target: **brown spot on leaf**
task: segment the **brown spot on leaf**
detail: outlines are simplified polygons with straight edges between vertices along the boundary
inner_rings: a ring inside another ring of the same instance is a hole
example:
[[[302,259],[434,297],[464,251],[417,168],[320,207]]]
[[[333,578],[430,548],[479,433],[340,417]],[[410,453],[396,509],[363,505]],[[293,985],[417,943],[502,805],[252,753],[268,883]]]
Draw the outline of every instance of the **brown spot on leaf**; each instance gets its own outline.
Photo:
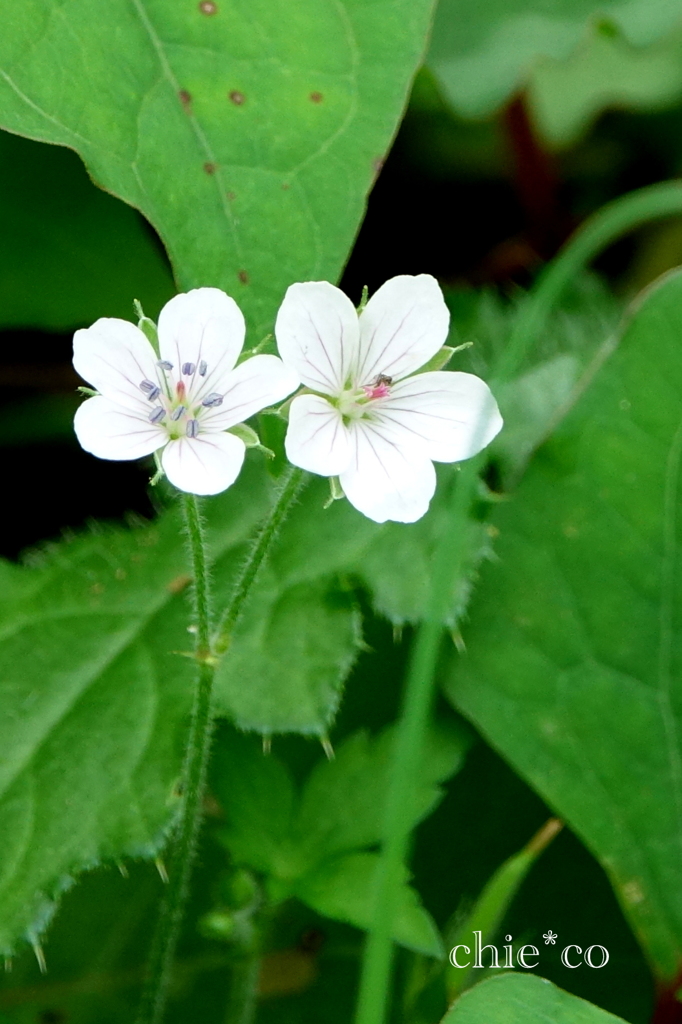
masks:
[[[323,101],[323,97],[322,93],[318,91],[315,91],[310,94],[310,100],[314,103],[318,104]]]
[[[186,89],[181,89],[178,94],[181,102],[185,110],[189,111],[191,107],[191,95]]]
[[[241,92],[237,90],[232,90],[229,94],[229,98],[233,104],[238,105],[243,105],[246,99],[245,95]]]
[[[235,193],[231,191],[230,191],[226,193],[226,194],[229,201],[233,201],[236,197]]]
[[[238,274],[239,280],[244,284],[249,284],[249,276],[246,270],[240,270]]]
[[[384,157],[378,157],[373,160],[372,165],[373,170],[375,175],[378,176],[382,169],[384,165]]]
[[[205,173],[209,175],[213,175],[217,168],[216,164],[211,162],[206,162],[203,166]]]
[[[282,185],[282,189],[285,190],[289,189],[290,188],[290,184],[286,182],[285,181]]]
[[[167,590],[172,594],[176,594],[180,593],[187,588],[187,587],[192,581],[192,577],[187,574],[181,574],[170,581],[167,585]]]
[[[198,6],[201,13],[205,15],[209,16],[213,15],[217,13],[217,4],[212,0],[201,0]]]

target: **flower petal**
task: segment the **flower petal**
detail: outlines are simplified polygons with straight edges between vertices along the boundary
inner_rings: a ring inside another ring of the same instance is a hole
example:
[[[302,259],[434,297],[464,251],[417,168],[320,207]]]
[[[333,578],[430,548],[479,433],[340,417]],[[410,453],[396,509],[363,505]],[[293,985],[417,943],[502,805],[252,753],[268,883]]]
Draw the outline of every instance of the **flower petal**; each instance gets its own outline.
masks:
[[[322,397],[308,394],[296,398],[291,405],[288,428],[285,440],[285,451],[290,462],[308,471],[324,476],[336,476],[348,467],[351,457],[350,434],[338,410]]]
[[[184,365],[192,364],[194,371],[189,382],[194,396],[199,400],[204,393],[223,391],[224,378],[232,370],[243,347],[245,335],[245,323],[243,315],[235,301],[220,289],[207,287],[196,289],[177,295],[164,306],[159,316],[158,331],[161,357],[172,364],[174,377],[179,380]],[[200,373],[202,363],[207,364],[204,377]]]
[[[186,437],[170,441],[164,450],[162,457],[162,466],[170,482],[180,490],[199,495],[216,494],[228,488],[236,479],[241,469],[245,455],[245,446],[242,440],[229,433],[216,433],[190,438]]]
[[[152,347],[142,332],[135,326],[127,321],[111,318],[102,318],[89,328],[76,331],[73,341],[74,352],[73,364],[78,374],[105,397],[127,408],[139,410],[141,415],[150,408],[146,396],[139,386],[141,382],[147,380],[157,383],[156,356]]]
[[[394,385],[389,396],[382,403],[376,414],[382,423],[390,423],[396,433],[392,435],[400,444],[412,438],[423,442],[429,458],[439,462],[457,462],[470,458],[488,445],[502,428],[502,419],[496,402],[486,383],[475,375],[461,372],[433,371],[413,376]]]
[[[148,455],[163,446],[167,439],[165,429],[149,422],[147,408],[142,416],[102,396],[88,398],[77,410],[74,419],[74,429],[80,445],[87,451],[102,459],[115,460],[131,460]]]
[[[342,291],[325,281],[296,283],[289,287],[277,316],[275,331],[279,352],[285,363],[294,369],[305,385],[323,393],[332,395],[340,393],[348,379],[356,360],[359,333],[357,313],[351,302]]]
[[[421,445],[399,444],[377,423],[362,419],[351,426],[352,457],[350,466],[340,474],[340,482],[349,501],[368,518],[380,523],[389,520],[408,523],[418,520],[426,513],[436,485],[436,477],[433,465],[426,455]]]
[[[416,276],[401,275],[390,279],[372,296],[360,317],[360,350],[357,383],[365,386],[380,373],[398,380],[423,366],[446,343],[449,327],[449,312],[437,281],[430,275],[423,274]]]
[[[202,410],[201,418],[202,429],[215,430],[223,430],[247,419],[265,407],[281,401],[298,388],[299,381],[294,371],[284,365],[283,361],[272,355],[257,355],[246,360],[229,373],[223,380],[224,396],[222,405]]]

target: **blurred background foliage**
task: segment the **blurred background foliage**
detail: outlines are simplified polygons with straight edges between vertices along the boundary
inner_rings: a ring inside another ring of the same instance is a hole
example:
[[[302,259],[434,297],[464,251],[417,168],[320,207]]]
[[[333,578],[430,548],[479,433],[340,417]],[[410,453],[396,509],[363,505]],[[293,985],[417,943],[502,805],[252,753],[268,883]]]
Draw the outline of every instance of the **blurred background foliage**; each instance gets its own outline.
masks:
[[[631,189],[679,175],[682,168],[682,5],[664,0],[625,3],[566,0],[549,7],[529,0],[440,0],[429,54],[415,81],[405,118],[370,196],[367,213],[341,283],[355,301],[365,283],[372,290],[396,273],[433,272],[446,289],[457,340],[476,342],[464,357],[465,365],[484,375],[494,349],[501,344],[523,290],[582,220],[605,202]],[[0,440],[6,483],[22,500],[5,499],[1,554],[14,559],[27,547],[76,529],[90,520],[154,515],[145,466],[97,462],[78,449],[71,431],[77,381],[70,364],[71,333],[100,316],[131,317],[133,297],[154,317],[175,288],[159,238],[137,212],[94,186],[76,153],[3,133],[0,137]],[[0,1019],[23,1024],[108,1024],[131,1019],[152,912],[161,885],[155,868],[140,864],[124,870],[96,869],[68,894],[50,934],[46,978],[28,953],[18,957],[0,987]],[[601,868],[577,838],[564,829],[533,867],[504,916],[504,929],[520,940],[553,928],[561,941],[543,957],[543,973],[553,981],[636,1024],[649,1020],[654,998],[652,977]],[[523,847],[551,812],[482,739],[472,733],[464,765],[443,786],[443,800],[417,828],[413,883],[439,927],[471,905],[500,864]],[[261,1024],[334,1024],[351,1018],[361,933],[350,925],[323,918],[299,898],[276,923],[261,982]],[[682,259],[682,218],[645,228],[609,250],[558,315],[540,358],[565,360],[550,379],[559,392],[548,410],[539,408],[525,445],[530,453],[559,399],[568,395],[630,296]],[[226,1012],[224,975],[234,956],[210,914],[233,897],[217,890],[231,874],[219,837],[222,811],[217,793],[205,837],[193,905],[185,930],[172,1021],[217,1020]],[[331,737],[335,746],[362,727],[377,732],[395,720],[411,630],[401,634],[366,606],[363,649],[351,674]],[[295,779],[303,780],[324,755],[316,741],[289,736],[274,741],[274,750]],[[567,971],[558,960],[562,939],[583,945],[601,941],[612,958],[604,971]],[[501,437],[495,472],[514,477],[520,445]],[[399,982],[407,1003],[419,961],[406,949],[399,956]],[[414,1022],[430,1019],[424,1007],[411,1010]],[[464,725],[442,703],[443,718]],[[509,396],[510,430],[513,413],[519,394]]]

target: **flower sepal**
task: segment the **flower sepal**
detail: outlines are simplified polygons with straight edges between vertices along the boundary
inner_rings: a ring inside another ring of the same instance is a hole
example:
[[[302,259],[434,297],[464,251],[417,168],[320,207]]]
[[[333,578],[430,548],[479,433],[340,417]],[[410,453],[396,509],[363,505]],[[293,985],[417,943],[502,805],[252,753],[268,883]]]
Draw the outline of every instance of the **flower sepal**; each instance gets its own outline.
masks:
[[[136,298],[133,304],[136,315],[138,318],[138,328],[145,336],[152,346],[156,354],[160,354],[157,324],[145,315],[141,303]]]
[[[446,367],[455,353],[466,349],[472,347],[473,342],[468,342],[456,347],[445,345],[425,364],[415,371],[415,376],[426,372],[439,371]]]
[[[274,459],[276,454],[261,443],[259,436],[255,430],[245,423],[239,423],[228,429],[227,432],[232,434],[241,439],[247,449],[254,449],[262,452],[267,458]]]
[[[330,493],[329,497],[323,506],[324,510],[328,509],[336,500],[341,500],[346,496],[338,476],[329,476]]]

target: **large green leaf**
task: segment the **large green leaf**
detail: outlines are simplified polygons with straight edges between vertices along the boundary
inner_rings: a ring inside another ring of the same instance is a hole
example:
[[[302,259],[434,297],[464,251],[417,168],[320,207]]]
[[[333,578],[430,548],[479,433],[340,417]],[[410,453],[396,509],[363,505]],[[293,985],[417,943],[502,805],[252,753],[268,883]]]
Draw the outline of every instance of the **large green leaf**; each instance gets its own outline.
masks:
[[[5,12],[0,45],[0,124],[13,132],[75,148],[98,184],[140,209],[159,232],[171,258],[180,288],[214,284],[235,295],[258,330],[269,329],[286,285],[295,280],[338,277],[362,217],[365,198],[398,123],[425,41],[434,0],[298,0],[222,0],[181,4],[167,0],[68,0],[30,0]]]
[[[173,788],[179,772],[193,677],[191,661],[179,653],[191,647],[188,624],[186,559],[179,516],[172,511],[152,526],[132,530],[100,531],[54,547],[43,564],[30,569],[4,566],[0,614],[0,813],[4,837],[0,849],[0,951],[10,952],[18,938],[38,935],[53,910],[53,896],[70,883],[70,873],[106,858],[152,854],[161,843],[175,804]],[[251,486],[231,488],[216,504],[223,526],[214,536],[214,553],[223,559],[243,541],[268,503],[261,476],[247,472]]]
[[[443,1020],[442,1024],[549,1024],[607,1024],[625,1024],[622,1020],[584,1000],[565,992],[548,981],[534,976],[515,973],[506,973],[485,981],[465,993],[455,1004]]]
[[[450,696],[585,841],[608,871],[621,902],[660,977],[674,978],[682,962],[682,622],[681,538],[679,474],[682,451],[682,274],[674,272],[651,290],[635,311],[621,343],[554,438],[538,454],[517,493],[495,519],[500,532],[497,562],[486,567],[465,634],[469,654],[454,665],[447,686]]]
[[[484,4],[476,0],[440,0],[435,20],[428,62],[455,110],[465,117],[479,117],[492,113],[527,83],[530,72],[541,58],[564,60],[575,50],[585,33],[589,20],[604,20],[621,31],[626,40],[635,45],[643,46],[658,39],[680,19],[679,6],[667,0],[555,0],[550,5],[544,0],[491,0]]]

